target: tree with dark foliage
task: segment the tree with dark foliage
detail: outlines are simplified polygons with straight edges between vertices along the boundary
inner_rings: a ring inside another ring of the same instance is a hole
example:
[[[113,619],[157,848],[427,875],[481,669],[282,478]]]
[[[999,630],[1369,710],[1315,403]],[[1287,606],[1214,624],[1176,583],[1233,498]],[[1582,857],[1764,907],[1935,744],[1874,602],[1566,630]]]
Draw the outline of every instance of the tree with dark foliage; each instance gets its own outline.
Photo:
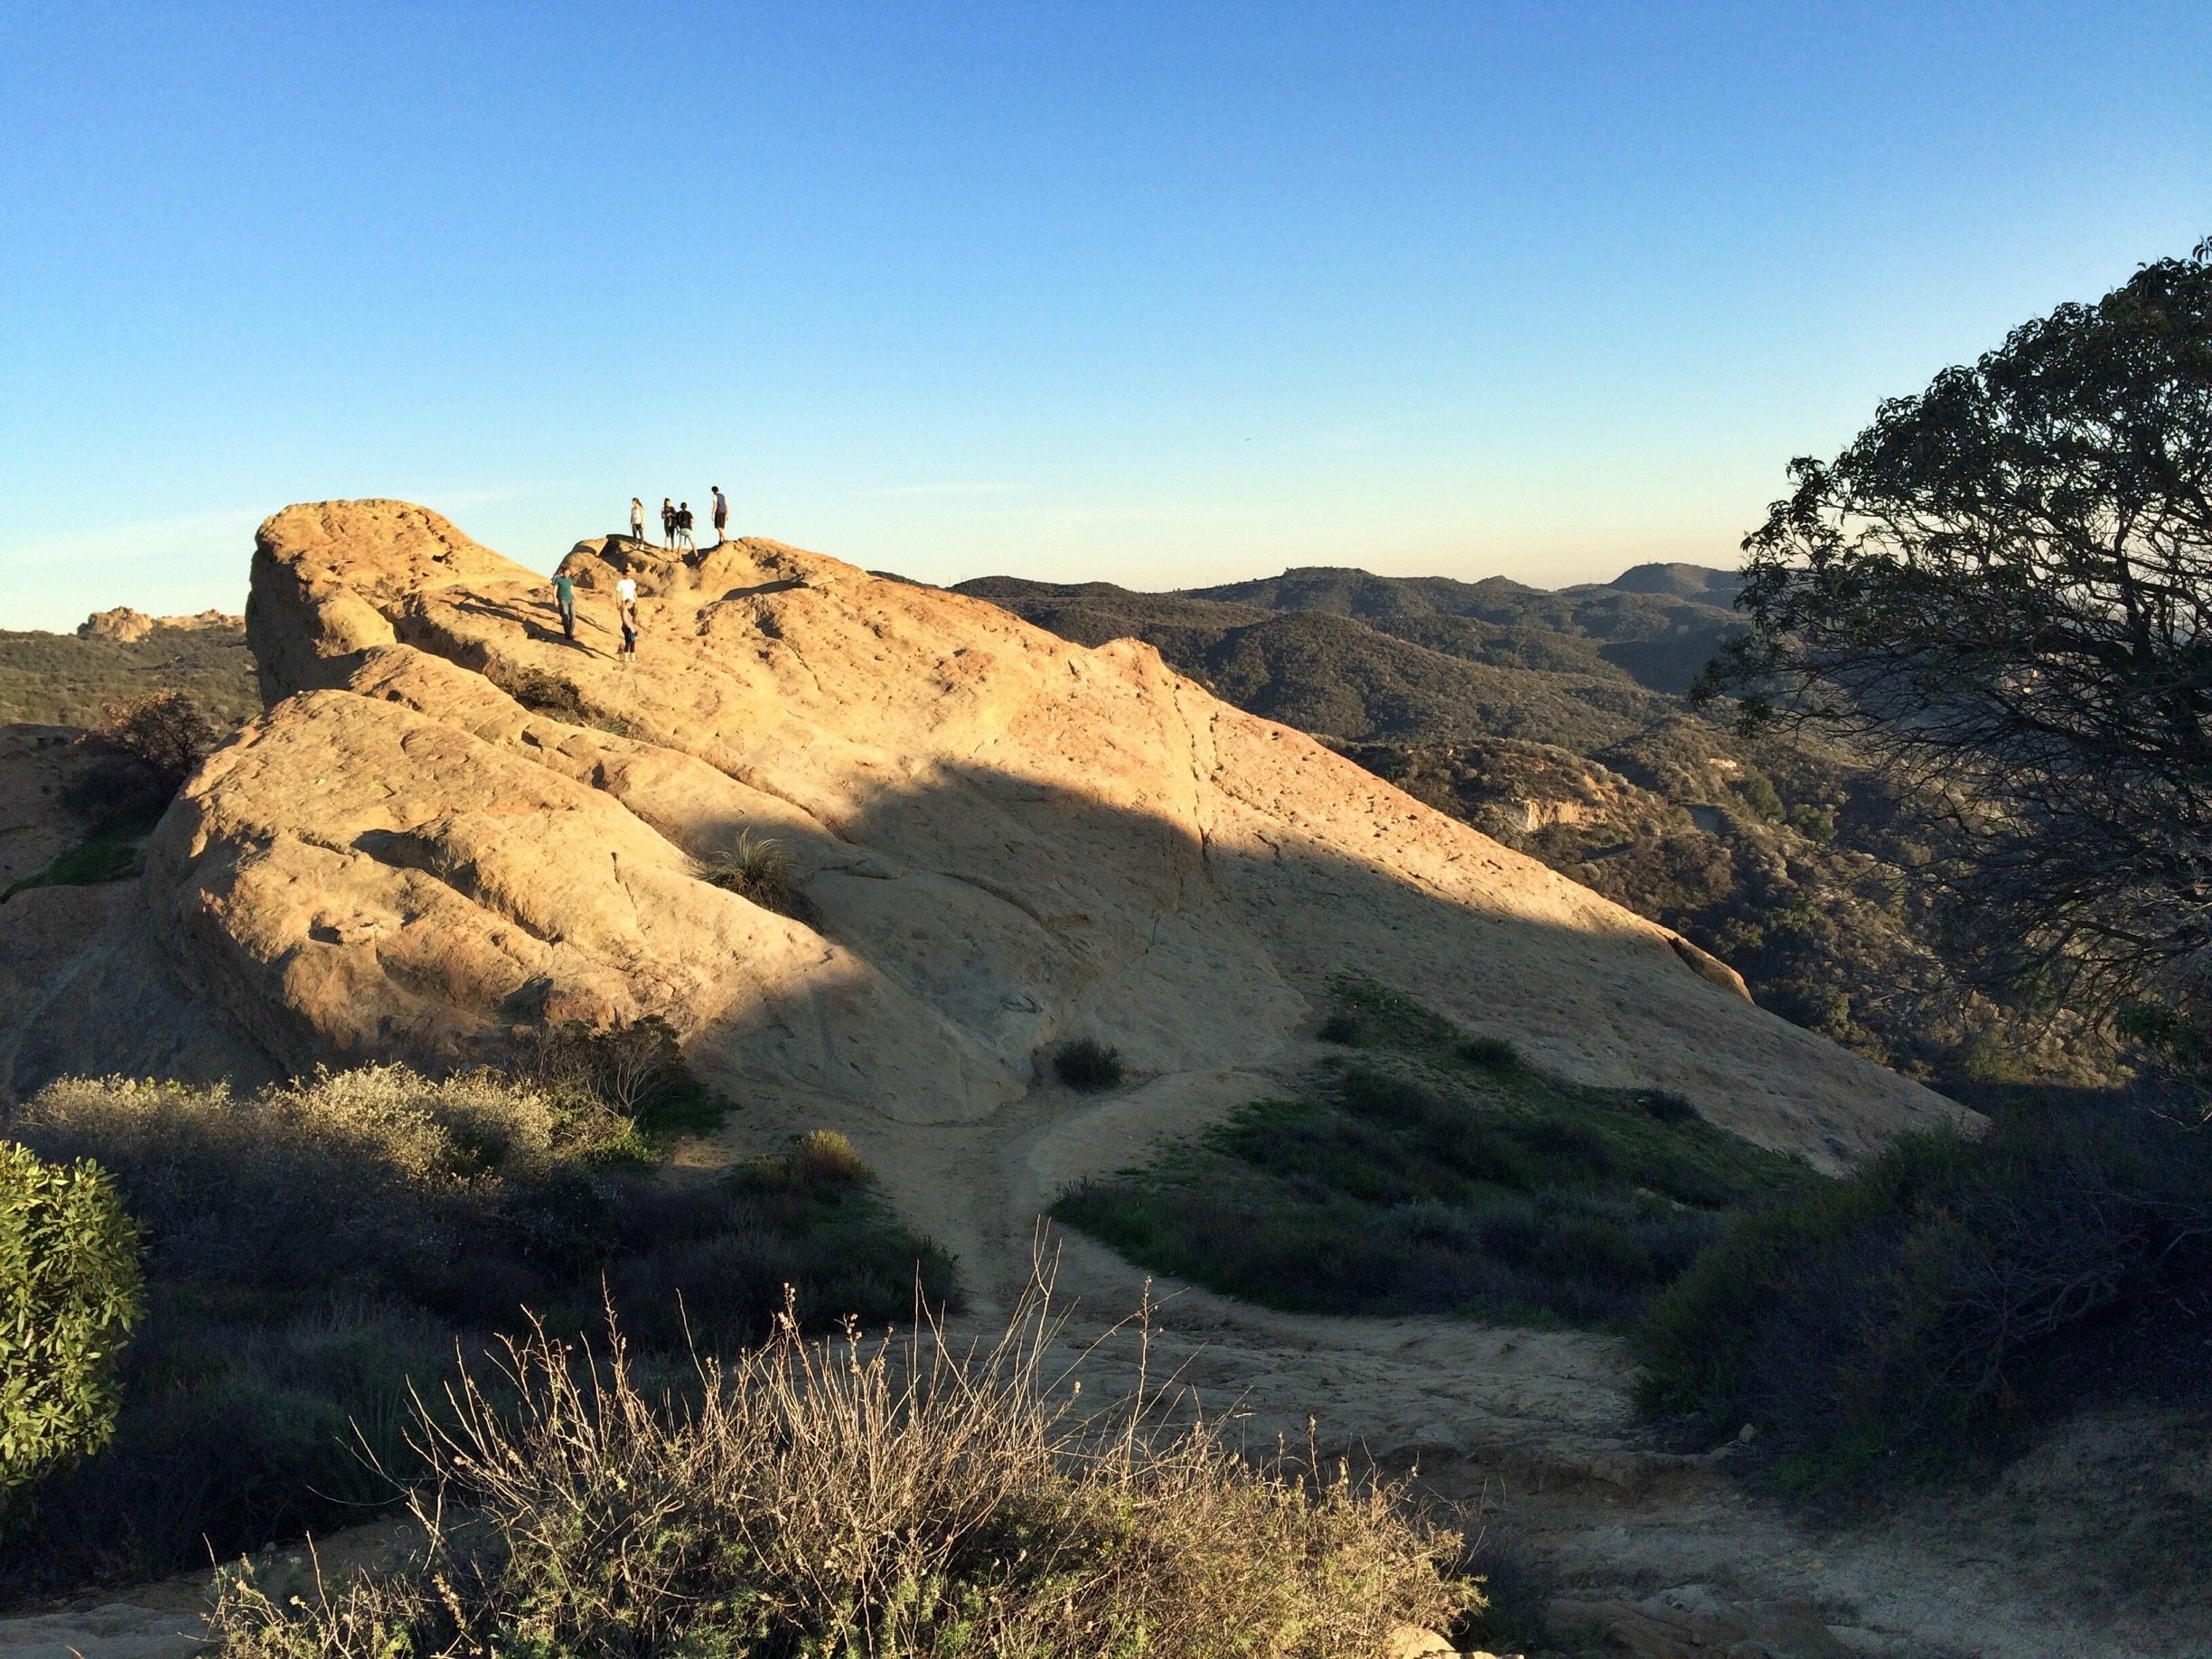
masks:
[[[2212,240],[2185,258],[2155,262],[2095,305],[2069,304],[2021,326],[1972,367],[1945,370],[1920,394],[1882,403],[1872,424],[1832,461],[1793,461],[1794,492],[1745,542],[1748,633],[1705,670],[1693,696],[1736,695],[1748,729],[1813,722],[1850,735],[1912,783],[1940,834],[1927,871],[1962,921],[1960,942],[2004,980],[2101,1009],[2140,998],[2185,1005],[2212,930]]]

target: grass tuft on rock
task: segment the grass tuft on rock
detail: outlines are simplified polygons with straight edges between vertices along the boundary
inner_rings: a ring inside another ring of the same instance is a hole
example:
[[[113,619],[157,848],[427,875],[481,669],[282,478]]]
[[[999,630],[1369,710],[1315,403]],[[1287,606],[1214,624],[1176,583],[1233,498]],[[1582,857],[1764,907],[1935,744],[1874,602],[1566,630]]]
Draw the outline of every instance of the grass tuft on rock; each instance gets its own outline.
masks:
[[[1152,1397],[1078,1419],[1045,1369],[1054,1328],[1042,1302],[1028,1302],[995,1347],[955,1348],[933,1326],[901,1343],[804,1342],[788,1319],[767,1347],[703,1364],[681,1399],[651,1389],[615,1342],[602,1361],[538,1332],[515,1342],[494,1376],[463,1375],[449,1390],[450,1410],[420,1422],[429,1476],[413,1501],[429,1545],[413,1564],[280,1602],[244,1570],[230,1578],[214,1619],[228,1659],[361,1659],[482,1654],[940,1655],[1144,1654],[1170,1659],[1245,1653],[1305,1659],[1385,1654],[1397,1625],[1446,1626],[1482,1602],[1476,1587],[1448,1573],[1461,1540],[1407,1510],[1404,1487],[1242,1459],[1210,1425],[1161,1429]]]
[[[765,909],[814,926],[816,919],[813,908],[798,884],[796,863],[790,852],[777,839],[745,830],[728,848],[702,860],[703,877],[712,885],[736,894]]]

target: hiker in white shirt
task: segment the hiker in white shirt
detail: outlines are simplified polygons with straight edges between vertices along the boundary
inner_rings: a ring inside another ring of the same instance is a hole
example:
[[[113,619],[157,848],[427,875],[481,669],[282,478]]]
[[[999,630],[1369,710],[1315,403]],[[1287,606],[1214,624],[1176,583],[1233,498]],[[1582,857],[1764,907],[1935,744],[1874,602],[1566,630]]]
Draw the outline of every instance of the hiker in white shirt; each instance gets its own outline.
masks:
[[[630,533],[632,540],[643,541],[644,511],[641,499],[633,497],[630,504]]]
[[[635,581],[625,574],[617,582],[618,617],[622,635],[621,660],[634,663],[639,628],[636,603],[637,592]]]

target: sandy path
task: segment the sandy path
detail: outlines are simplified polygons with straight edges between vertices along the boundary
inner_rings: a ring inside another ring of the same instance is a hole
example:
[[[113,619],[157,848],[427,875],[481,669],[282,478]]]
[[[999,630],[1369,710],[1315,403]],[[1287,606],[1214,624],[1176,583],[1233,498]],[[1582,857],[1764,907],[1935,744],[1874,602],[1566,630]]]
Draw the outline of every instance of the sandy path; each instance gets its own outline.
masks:
[[[1247,1445],[1305,1444],[1310,1430],[1324,1448],[1354,1448],[1394,1467],[1418,1463],[1425,1485],[1527,1540],[1557,1568],[1562,1593],[1590,1602],[1631,1601],[1722,1629],[1731,1610],[1809,1607],[1827,1636],[1809,1644],[1767,1634],[1773,1652],[1923,1655],[2212,1655],[2212,1588],[2201,1582],[2123,1582],[2132,1515],[2113,1495],[2134,1490],[2171,1505],[2212,1502],[2212,1463],[2199,1426],[2152,1413],[2076,1422],[1986,1493],[1921,1498],[1874,1519],[1824,1526],[1751,1491],[1729,1472],[1727,1458],[1658,1451],[1637,1425],[1628,1398],[1631,1368],[1619,1341],[1589,1334],[1492,1328],[1448,1319],[1349,1319],[1274,1314],[1172,1280],[1155,1283],[1150,1375],[1175,1375],[1210,1414],[1233,1411]],[[1164,1138],[1193,1134],[1291,1078],[1325,1051],[1305,1045],[1265,1073],[1176,1073],[1107,1097],[1081,1096],[1047,1082],[980,1124],[918,1129],[820,1100],[765,1102],[736,1121],[710,1156],[775,1147],[796,1128],[837,1127],[853,1136],[904,1214],[958,1253],[976,1302],[962,1330],[986,1336],[1028,1282],[1041,1212],[1068,1183],[1141,1163]],[[1080,1372],[1092,1398],[1126,1389],[1136,1378],[1136,1335],[1101,1336],[1139,1307],[1147,1275],[1083,1235],[1055,1231],[1048,1238],[1071,1351],[1096,1342]]]

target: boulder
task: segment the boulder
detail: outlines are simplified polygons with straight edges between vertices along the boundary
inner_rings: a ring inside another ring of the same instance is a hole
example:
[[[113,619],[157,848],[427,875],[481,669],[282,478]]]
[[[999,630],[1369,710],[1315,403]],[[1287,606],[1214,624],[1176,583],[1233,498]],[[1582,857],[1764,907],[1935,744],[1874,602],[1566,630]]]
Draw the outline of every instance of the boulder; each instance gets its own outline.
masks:
[[[79,637],[108,639],[122,643],[136,643],[149,635],[155,626],[154,618],[129,607],[117,607],[108,611],[92,613],[76,631]]]
[[[79,638],[101,638],[129,645],[144,642],[157,629],[188,630],[236,629],[242,626],[243,619],[211,608],[194,614],[155,617],[128,607],[117,607],[108,611],[93,613],[75,630]]]
[[[1296,1056],[1336,974],[1380,979],[1571,1079],[1675,1090],[1713,1121],[1833,1169],[1957,1108],[1752,1006],[1675,936],[1421,804],[1306,736],[1223,705],[1130,640],[1086,650],[978,599],[873,576],[829,558],[757,539],[673,557],[617,537],[578,543],[561,565],[579,589],[577,642],[562,638],[548,578],[476,544],[434,511],[399,501],[289,507],[259,530],[247,621],[267,708],[193,777],[146,848],[151,923],[175,978],[284,1068],[388,1057],[440,1065],[500,1058],[545,1020],[667,1018],[702,1073],[734,1094],[773,1088],[855,1101],[908,1123],[973,1121],[1026,1092],[1054,1045],[1092,1036],[1118,1047],[1134,1077],[1255,1066]],[[746,833],[782,843],[801,900],[781,914],[710,883],[708,862]],[[617,658],[613,588],[636,582],[643,638],[634,664]]]

